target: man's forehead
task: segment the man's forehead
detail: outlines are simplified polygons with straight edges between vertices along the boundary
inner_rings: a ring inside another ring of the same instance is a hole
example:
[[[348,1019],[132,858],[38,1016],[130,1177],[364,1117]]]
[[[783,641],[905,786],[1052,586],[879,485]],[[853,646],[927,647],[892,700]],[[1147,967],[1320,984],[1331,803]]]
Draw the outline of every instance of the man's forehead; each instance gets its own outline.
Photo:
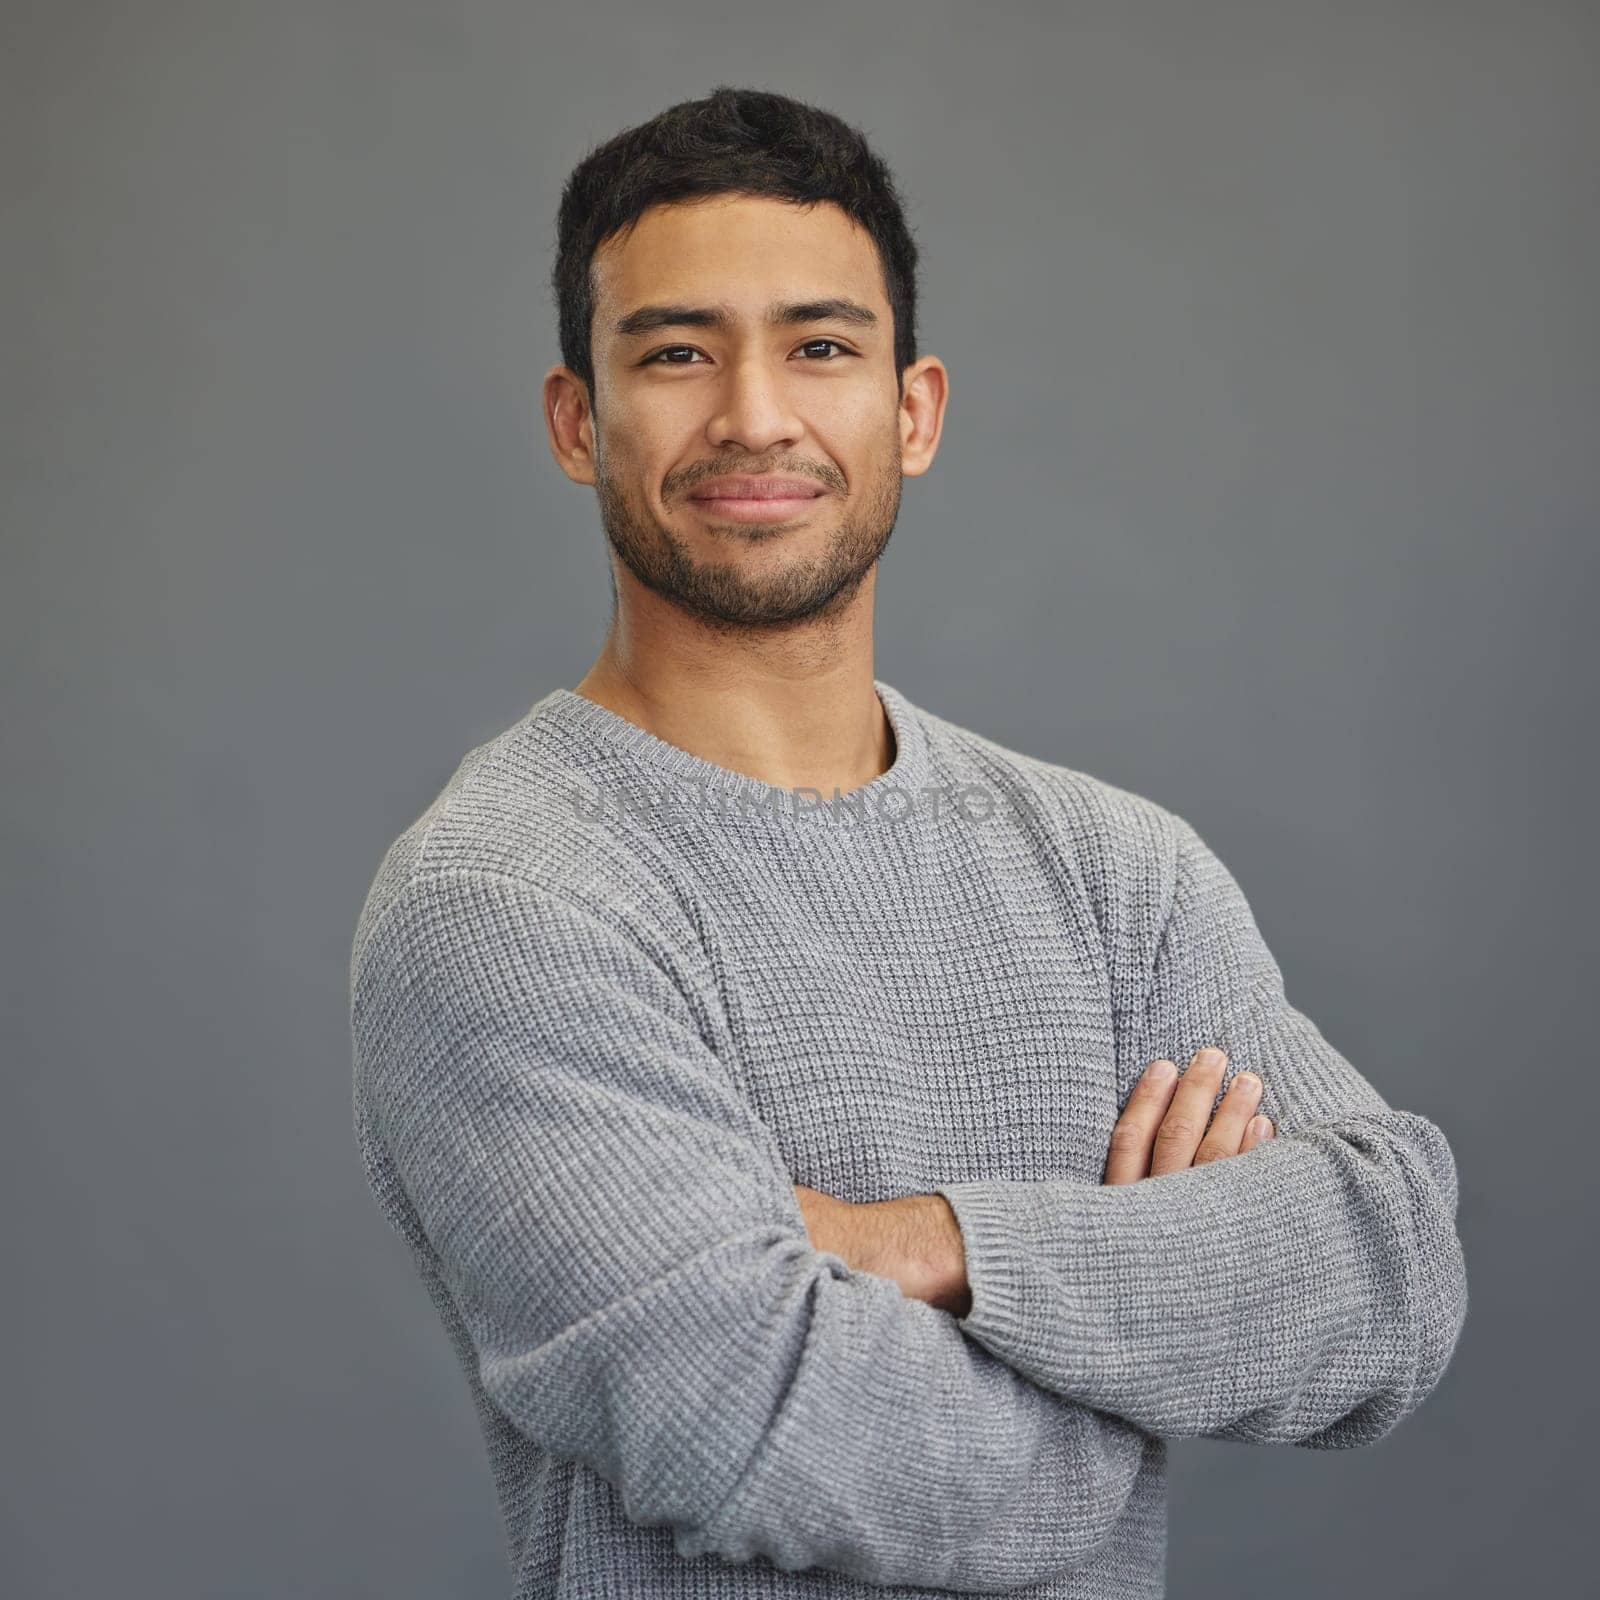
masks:
[[[870,235],[836,206],[827,203],[805,208],[760,197],[655,206],[643,214],[626,234],[610,237],[596,250],[593,261],[598,331],[645,302],[718,306],[737,319],[760,320],[774,304],[843,299],[887,308],[876,249]]]

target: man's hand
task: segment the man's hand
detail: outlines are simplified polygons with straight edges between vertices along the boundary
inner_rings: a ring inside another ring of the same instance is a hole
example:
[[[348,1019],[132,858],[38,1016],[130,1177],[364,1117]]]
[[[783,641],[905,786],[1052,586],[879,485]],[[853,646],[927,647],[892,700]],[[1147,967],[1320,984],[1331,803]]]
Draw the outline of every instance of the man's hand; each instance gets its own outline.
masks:
[[[1226,1069],[1226,1056],[1218,1050],[1201,1050],[1181,1076],[1172,1061],[1153,1061],[1136,1085],[1111,1135],[1104,1184],[1128,1183],[1240,1153],[1276,1135],[1269,1118],[1252,1117],[1262,1086],[1253,1073],[1238,1074],[1207,1128],[1208,1114]],[[838,1254],[851,1269],[894,1278],[905,1294],[962,1317],[972,1309],[961,1232],[952,1208],[941,1194],[919,1194],[888,1201],[856,1204],[803,1185],[793,1186],[813,1248]]]
[[[965,1275],[965,1258],[959,1226],[947,1200],[938,1194],[919,1194],[881,1202],[851,1203],[803,1185],[793,1186],[814,1248],[838,1254],[851,1269],[893,1278],[908,1298],[922,1299],[934,1307],[963,1317],[970,1310],[971,1298]]]
[[[1181,1077],[1172,1061],[1152,1061],[1133,1090],[1112,1133],[1103,1184],[1125,1184],[1240,1153],[1276,1135],[1269,1118],[1251,1116],[1260,1099],[1261,1083],[1253,1073],[1238,1073],[1207,1128],[1209,1111],[1226,1070],[1227,1058],[1220,1050],[1207,1049],[1196,1052]]]

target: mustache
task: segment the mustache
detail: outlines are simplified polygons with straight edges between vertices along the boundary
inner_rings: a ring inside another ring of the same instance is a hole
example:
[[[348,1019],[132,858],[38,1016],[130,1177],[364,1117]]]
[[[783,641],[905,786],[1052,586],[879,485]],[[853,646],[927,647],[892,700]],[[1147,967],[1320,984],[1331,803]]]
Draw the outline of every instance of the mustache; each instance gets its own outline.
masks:
[[[692,492],[700,484],[710,479],[733,475],[793,477],[812,480],[832,491],[843,493],[847,487],[840,473],[826,464],[802,459],[770,459],[741,462],[727,459],[701,463],[669,476],[663,485],[663,492],[668,496]]]

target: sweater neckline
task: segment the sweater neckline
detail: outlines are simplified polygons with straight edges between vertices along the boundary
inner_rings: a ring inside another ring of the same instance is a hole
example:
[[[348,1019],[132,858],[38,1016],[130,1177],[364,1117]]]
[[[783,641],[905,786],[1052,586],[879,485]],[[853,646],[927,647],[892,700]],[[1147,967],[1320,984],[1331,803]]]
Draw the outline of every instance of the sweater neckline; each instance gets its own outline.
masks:
[[[605,747],[657,773],[684,780],[721,797],[745,795],[753,801],[768,801],[768,815],[775,795],[784,803],[776,811],[793,821],[803,819],[810,810],[829,811],[835,796],[824,793],[819,801],[813,791],[787,789],[709,761],[663,739],[598,702],[562,686],[550,692],[539,708],[553,714],[585,743]],[[852,822],[870,822],[882,814],[898,821],[919,803],[919,791],[929,784],[931,765],[926,731],[915,707],[895,687],[875,677],[874,687],[893,731],[895,753],[889,768],[867,783],[842,794],[838,808],[850,810]]]

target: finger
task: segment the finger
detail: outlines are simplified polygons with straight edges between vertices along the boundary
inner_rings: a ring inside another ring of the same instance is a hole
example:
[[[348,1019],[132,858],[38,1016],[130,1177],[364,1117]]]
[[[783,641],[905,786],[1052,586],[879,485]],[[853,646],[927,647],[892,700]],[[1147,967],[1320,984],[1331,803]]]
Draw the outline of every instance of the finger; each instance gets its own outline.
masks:
[[[1247,1125],[1244,1138],[1241,1144],[1241,1152],[1262,1143],[1269,1142],[1275,1135],[1275,1129],[1270,1119],[1259,1115],[1252,1118]]]
[[[1177,1068],[1171,1060],[1152,1061],[1135,1085],[1112,1132],[1103,1184],[1134,1183],[1148,1175],[1154,1139],[1178,1079]]]
[[[1262,1086],[1258,1075],[1241,1071],[1233,1079],[1195,1155],[1194,1164],[1199,1165],[1239,1153],[1247,1127],[1260,1101]]]
[[[1218,1049],[1207,1048],[1196,1052],[1182,1076],[1155,1136],[1149,1175],[1156,1176],[1190,1167],[1208,1125],[1212,1107],[1226,1069],[1226,1055]]]

